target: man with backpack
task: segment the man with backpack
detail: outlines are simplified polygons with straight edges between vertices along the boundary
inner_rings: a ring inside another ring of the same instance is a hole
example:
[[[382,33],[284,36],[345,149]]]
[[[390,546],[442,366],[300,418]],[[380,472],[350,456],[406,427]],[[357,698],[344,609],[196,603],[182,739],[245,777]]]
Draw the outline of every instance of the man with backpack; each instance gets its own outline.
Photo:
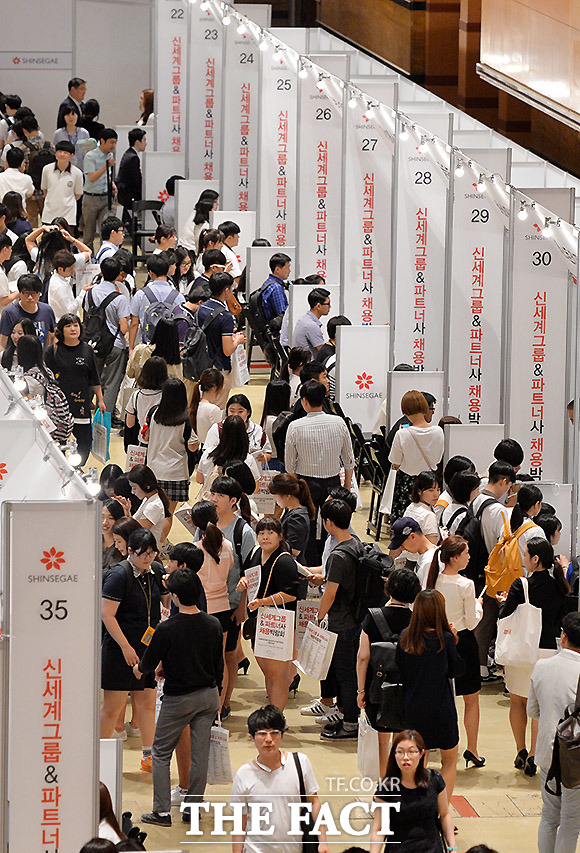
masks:
[[[217,249],[209,249],[203,252],[201,260],[204,271],[202,275],[196,277],[193,283],[194,287],[203,287],[206,293],[205,299],[209,299],[211,295],[209,287],[209,281],[212,275],[216,272],[229,271],[226,269],[227,265],[226,258],[223,252]]]
[[[147,266],[149,277],[148,283],[133,296],[130,303],[131,319],[129,333],[129,350],[131,354],[138,340],[138,333],[142,343],[149,343],[152,339],[154,328],[160,318],[170,319],[174,308],[185,301],[183,296],[168,280],[169,262],[161,255],[157,254],[150,257],[147,262]]]
[[[45,350],[53,342],[56,323],[54,312],[49,305],[40,301],[43,285],[39,277],[34,274],[24,274],[19,277],[17,284],[19,295],[19,300],[6,307],[0,316],[0,351],[6,349],[8,339],[15,325],[23,319],[28,318],[34,323],[37,335]]]
[[[269,261],[270,275],[260,289],[262,308],[266,322],[270,322],[284,313],[288,307],[288,299],[285,290],[285,286],[290,274],[291,258],[282,252],[273,254]]]
[[[129,306],[126,298],[118,289],[115,282],[121,275],[121,264],[116,258],[106,258],[100,263],[101,281],[94,285],[88,291],[84,301],[85,338],[95,350],[97,364],[101,378],[101,383],[106,410],[114,415],[117,398],[128,360],[128,350],[126,336],[128,329]]]
[[[575,712],[580,712],[578,701],[578,689],[580,682],[580,613],[574,612],[565,615],[562,622],[561,650],[554,656],[537,662],[534,669],[527,704],[527,716],[539,720],[535,758],[540,768],[542,803],[542,811],[538,834],[538,853],[552,853],[556,850],[565,853],[575,851],[580,830],[580,787],[562,787],[560,797],[548,792],[545,787],[552,766],[555,732],[568,707],[572,706]],[[577,777],[580,771],[580,752],[576,747],[565,756],[573,766]],[[548,784],[551,790],[555,790],[556,780],[552,779]],[[561,756],[562,745],[558,749]]]
[[[485,579],[485,569],[490,553],[509,527],[509,511],[505,506],[503,501],[517,479],[513,466],[506,462],[496,461],[489,467],[489,480],[487,486],[476,498],[470,506],[470,511],[457,527],[457,534],[464,537],[469,543],[470,559],[465,575],[474,581],[476,588],[476,594],[480,595]],[[473,632],[478,644],[482,680],[487,681],[499,680],[497,676],[490,675],[487,664],[489,648],[495,632],[499,613],[499,604],[496,599],[488,595],[483,595],[483,617]]]
[[[338,636],[331,664],[340,688],[340,698],[343,710],[343,719],[325,726],[321,734],[322,738],[330,740],[356,740],[358,736],[357,727],[358,718],[356,661],[360,637],[361,624],[357,617],[357,578],[360,562],[364,555],[361,543],[353,538],[349,531],[352,510],[343,500],[329,499],[321,507],[321,516],[327,533],[336,538],[337,544],[326,561],[326,587],[319,605],[318,622],[328,616],[328,628]]]

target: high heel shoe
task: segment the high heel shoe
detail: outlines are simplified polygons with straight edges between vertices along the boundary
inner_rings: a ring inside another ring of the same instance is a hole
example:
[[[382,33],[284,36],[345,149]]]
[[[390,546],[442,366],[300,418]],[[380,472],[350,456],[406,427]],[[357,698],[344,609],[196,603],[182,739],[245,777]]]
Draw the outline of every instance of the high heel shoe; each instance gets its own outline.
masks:
[[[290,685],[289,686],[289,693],[293,692],[295,698],[298,687],[299,687],[300,682],[300,675],[296,674],[293,679]]]
[[[517,769],[524,769],[525,767],[526,761],[528,757],[528,751],[524,748],[518,752],[514,761],[514,767]]]
[[[466,764],[466,768],[468,768],[470,762],[472,762],[474,766],[479,768],[485,766],[485,758],[481,757],[477,758],[471,751],[465,750],[463,754]]]
[[[535,756],[529,755],[525,761],[524,772],[525,776],[533,777],[537,772],[537,767],[535,761]]]
[[[246,657],[238,663],[238,671],[243,668],[243,672],[245,676],[246,675],[250,666],[250,662],[248,658]]]

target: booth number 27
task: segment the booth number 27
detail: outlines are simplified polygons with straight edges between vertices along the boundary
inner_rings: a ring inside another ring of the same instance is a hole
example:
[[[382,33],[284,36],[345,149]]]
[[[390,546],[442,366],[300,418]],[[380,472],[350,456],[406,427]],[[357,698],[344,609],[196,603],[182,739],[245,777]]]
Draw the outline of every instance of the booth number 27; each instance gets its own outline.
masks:
[[[40,602],[40,618],[46,621],[48,621],[54,618],[60,621],[66,619],[68,615],[67,600],[57,600],[54,602],[48,599],[46,599]]]

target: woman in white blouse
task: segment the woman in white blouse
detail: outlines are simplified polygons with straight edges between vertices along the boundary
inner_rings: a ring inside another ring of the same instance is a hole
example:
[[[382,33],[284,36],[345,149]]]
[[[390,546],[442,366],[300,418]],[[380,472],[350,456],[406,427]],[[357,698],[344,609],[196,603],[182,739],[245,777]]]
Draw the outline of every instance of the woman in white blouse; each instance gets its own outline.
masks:
[[[482,617],[482,599],[476,598],[474,582],[460,575],[469,562],[469,552],[468,543],[460,536],[452,535],[445,539],[433,558],[427,581],[427,589],[435,589],[441,593],[445,599],[446,614],[449,622],[453,624],[458,634],[457,652],[467,665],[463,675],[455,679],[455,695],[462,695],[464,700],[464,722],[467,738],[467,748],[463,754],[467,768],[471,761],[475,767],[482,767],[485,763],[485,759],[479,755],[477,746],[479,726],[479,694],[481,683],[478,648],[473,632]]]
[[[415,518],[420,524],[422,533],[437,546],[440,538],[440,533],[434,506],[440,494],[440,489],[436,475],[433,471],[422,471],[415,479],[410,503],[404,511],[404,516]]]
[[[410,501],[415,477],[424,470],[435,471],[443,455],[444,447],[444,435],[441,427],[428,423],[429,409],[427,401],[421,392],[413,390],[405,393],[401,401],[402,412],[411,422],[410,426],[403,425],[396,433],[389,456],[392,469],[397,472],[391,508],[385,506],[385,511],[390,513],[392,520],[404,516],[406,507]]]

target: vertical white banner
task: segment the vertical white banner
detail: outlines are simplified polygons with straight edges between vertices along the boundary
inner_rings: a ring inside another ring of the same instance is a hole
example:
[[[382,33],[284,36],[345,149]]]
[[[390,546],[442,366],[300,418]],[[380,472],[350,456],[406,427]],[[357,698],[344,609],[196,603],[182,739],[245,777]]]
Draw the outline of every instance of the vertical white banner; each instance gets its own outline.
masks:
[[[198,4],[191,6],[189,18],[189,66],[188,143],[188,177],[192,179],[218,180],[221,157],[221,144],[222,92],[224,28],[212,2],[208,2],[208,8],[204,9]]]
[[[272,246],[281,247],[295,245],[296,233],[297,134],[298,116],[298,63],[296,53],[292,50],[275,51],[272,45],[260,55],[261,94],[259,140],[259,186],[258,197],[259,235],[269,240]]]
[[[394,102],[396,84],[385,82],[382,102],[386,105],[380,108],[377,101],[370,112],[368,99],[358,99],[355,106],[345,111],[346,133],[345,167],[344,171],[343,252],[343,272],[341,278],[341,312],[356,325],[384,324],[390,322],[391,230],[392,179],[394,148],[395,121],[387,105]]]
[[[339,326],[337,330],[336,394],[338,402],[346,415],[361,426],[363,433],[371,432],[381,406],[386,399],[390,328],[384,325],[370,326]]]
[[[259,46],[251,28],[239,34],[235,22],[226,28],[224,49],[225,56],[222,133],[223,137],[221,189],[221,203],[223,207],[243,211],[256,209],[257,191],[257,153],[259,90]]]
[[[458,417],[465,424],[494,424],[500,422],[500,393],[502,362],[502,331],[503,289],[505,232],[509,225],[509,196],[501,179],[491,183],[487,181],[477,186],[482,170],[475,165],[471,166],[459,156],[454,178],[455,199],[453,217],[452,261],[450,294],[449,353],[449,414]],[[496,164],[493,172],[505,174],[506,150],[494,149]]]
[[[528,203],[520,194],[515,193],[515,216],[513,220],[513,265],[508,393],[506,397],[508,434],[522,444],[525,453],[524,468],[535,480],[551,480],[558,483],[564,482],[564,458],[567,396],[567,378],[572,368],[567,363],[568,297],[571,283],[575,280],[577,257],[577,239],[571,226],[563,221],[546,229],[546,216],[551,217],[546,209],[524,207],[525,219],[518,216],[522,201]],[[572,350],[578,342],[571,342]]]
[[[100,536],[95,501],[5,503],[2,521],[10,589],[9,658],[9,695],[2,700],[9,703],[9,836],[11,849],[49,853],[79,849],[95,832],[98,822],[98,726],[100,621],[98,604],[100,591]]]
[[[188,64],[189,57],[188,44],[188,19],[190,4],[185,0],[156,0],[155,90],[156,150],[177,153],[186,152]]]
[[[339,282],[341,247],[343,128],[343,110],[345,91],[326,71],[321,72],[316,65],[308,69],[307,77],[299,80],[298,203],[298,236],[297,240],[299,273],[302,277],[316,272],[330,283]],[[324,67],[342,81],[348,78],[349,57],[339,54],[324,56]],[[318,55],[310,55],[310,59],[316,64]]]

